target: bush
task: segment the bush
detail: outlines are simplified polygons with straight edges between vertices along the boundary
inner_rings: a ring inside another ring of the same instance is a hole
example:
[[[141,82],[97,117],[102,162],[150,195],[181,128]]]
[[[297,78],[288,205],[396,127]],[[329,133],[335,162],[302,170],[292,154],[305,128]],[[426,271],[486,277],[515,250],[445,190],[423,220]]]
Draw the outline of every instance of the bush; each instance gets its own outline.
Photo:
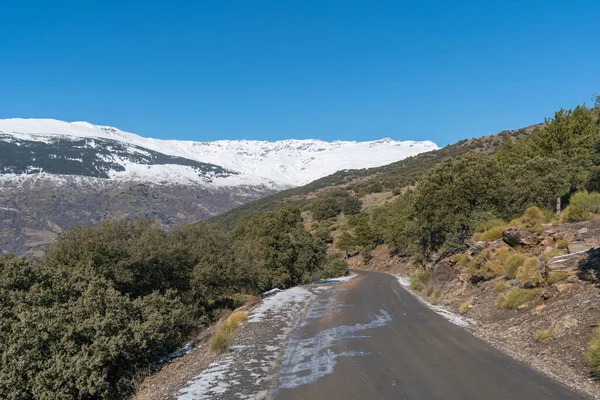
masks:
[[[593,218],[594,214],[600,213],[600,193],[583,191],[581,191],[573,194],[570,199],[569,204],[563,211],[561,214],[561,221],[568,222],[574,222],[586,220]]]
[[[483,241],[490,242],[494,241],[498,239],[502,238],[502,233],[506,228],[505,224],[500,226],[493,227],[479,235],[478,238]]]
[[[420,273],[414,274],[410,277],[410,287],[414,290],[418,291],[422,291],[427,288],[426,287],[426,283],[431,279],[432,273],[429,271],[425,271]]]
[[[504,221],[500,219],[491,219],[477,225],[476,230],[475,228],[476,233],[482,233],[496,227],[502,227],[506,225]]]
[[[504,291],[508,287],[506,283],[504,282],[497,282],[495,285],[495,289],[496,293],[499,293]]]
[[[338,253],[332,253],[327,255],[321,275],[319,278],[323,279],[334,278],[347,275],[348,273],[348,265],[342,254]]]
[[[364,265],[367,265],[370,260],[371,260],[372,256],[372,252],[371,247],[367,246],[362,249],[360,253],[361,253],[362,259]]]
[[[239,327],[241,323],[247,320],[248,314],[246,311],[235,311],[223,322],[218,325],[210,340],[210,346],[213,351],[220,353],[227,351],[233,344],[233,332]]]
[[[569,243],[570,242],[564,239],[559,239],[556,244],[556,248],[559,249],[563,250],[568,248]]]
[[[554,249],[548,252],[549,253],[544,254],[544,260],[547,262],[549,262],[552,258],[563,255],[564,253],[564,252],[558,249]]]
[[[0,269],[0,376],[0,398],[30,399],[37,398],[127,398],[132,392],[137,374],[152,368],[158,360],[173,351],[180,345],[192,328],[186,308],[174,291],[161,294],[157,292],[135,298],[122,294],[106,279],[97,275],[92,268],[77,270],[56,266],[49,267],[42,263],[26,263],[21,265],[11,262]]]
[[[460,267],[467,267],[468,263],[468,259],[466,253],[460,253],[452,255],[451,259],[457,263]]]
[[[523,264],[517,270],[516,276],[520,283],[524,285],[529,284],[533,286],[539,286],[544,281],[538,267],[539,263],[538,258],[532,257],[526,259]]]
[[[522,218],[522,220],[526,227],[530,228],[534,228],[546,222],[546,216],[544,212],[540,208],[536,206],[531,207],[527,208]]]
[[[586,360],[589,368],[594,376],[600,377],[600,328],[595,333],[588,347],[586,355]]]
[[[526,259],[524,255],[519,253],[515,253],[508,258],[504,266],[504,273],[507,278],[512,279],[516,278],[517,271],[519,267],[523,264]]]
[[[554,284],[558,282],[565,281],[569,276],[568,272],[564,271],[549,271],[546,280],[546,282],[550,285]]]
[[[536,339],[537,341],[542,342],[550,339],[553,337],[555,330],[552,328],[551,328],[544,330],[540,330],[536,332]]]
[[[488,280],[503,274],[503,264],[510,255],[510,251],[506,248],[501,248],[496,250],[485,250],[479,254],[469,262],[468,269],[471,276],[471,279],[475,281]]]
[[[312,203],[311,208],[312,213],[315,220],[320,221],[335,217],[343,210],[337,199],[332,197],[322,197],[324,198],[319,198]]]
[[[458,311],[462,314],[466,313],[471,307],[470,303],[466,302],[464,302],[460,304],[458,308]]]
[[[438,299],[439,298],[441,297],[442,293],[441,289],[437,288],[437,290],[436,288],[433,294],[434,298]]]
[[[222,353],[228,350],[233,344],[233,336],[231,326],[225,323],[217,327],[210,340],[210,347],[213,351],[218,353]]]
[[[505,296],[499,296],[497,302],[497,307],[500,308],[515,309],[527,302],[531,301],[538,298],[541,294],[542,290],[541,288],[527,289],[516,288],[509,291]]]

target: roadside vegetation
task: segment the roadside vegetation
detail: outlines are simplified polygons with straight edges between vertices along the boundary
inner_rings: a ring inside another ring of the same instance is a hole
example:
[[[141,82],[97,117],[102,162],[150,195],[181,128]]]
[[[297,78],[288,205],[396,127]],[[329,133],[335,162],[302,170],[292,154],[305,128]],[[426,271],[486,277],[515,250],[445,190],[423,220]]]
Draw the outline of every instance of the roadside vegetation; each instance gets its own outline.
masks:
[[[158,361],[185,343],[192,331],[218,320],[226,311],[240,306],[249,297],[274,287],[285,288],[319,279],[343,275],[348,267],[343,257],[326,254],[327,243],[304,229],[299,209],[289,208],[243,219],[231,232],[214,231],[206,222],[180,227],[167,231],[148,220],[105,222],[96,227],[76,228],[62,234],[47,251],[44,260],[29,260],[7,256],[0,257],[0,398],[13,399],[70,398],[110,399],[127,397],[132,393],[136,377],[154,369]],[[229,347],[233,330],[246,316],[236,311],[220,326],[210,345],[219,352]]]
[[[247,311],[235,311],[224,321],[218,325],[210,340],[210,346],[213,351],[220,353],[227,351],[234,343],[234,339],[233,335],[235,330],[244,322],[248,319],[248,315]]]

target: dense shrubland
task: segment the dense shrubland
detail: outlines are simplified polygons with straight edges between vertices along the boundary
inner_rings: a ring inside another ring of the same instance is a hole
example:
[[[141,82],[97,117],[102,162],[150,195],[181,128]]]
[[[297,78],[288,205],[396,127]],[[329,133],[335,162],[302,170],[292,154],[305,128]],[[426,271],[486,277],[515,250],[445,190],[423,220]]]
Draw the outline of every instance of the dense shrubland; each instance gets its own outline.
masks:
[[[276,286],[282,288],[317,279],[342,275],[348,266],[341,257],[326,256],[326,242],[304,230],[299,209],[283,209],[240,221],[233,232],[224,233],[214,230],[206,223],[178,227],[168,232],[147,220],[104,222],[97,227],[77,228],[64,233],[48,250],[43,260],[28,260],[7,256],[0,258],[0,398],[13,399],[118,399],[132,393],[136,376],[152,369],[158,360],[181,345],[194,329],[218,319],[225,309],[239,306],[240,293],[255,294]],[[229,336],[223,335],[226,344]]]

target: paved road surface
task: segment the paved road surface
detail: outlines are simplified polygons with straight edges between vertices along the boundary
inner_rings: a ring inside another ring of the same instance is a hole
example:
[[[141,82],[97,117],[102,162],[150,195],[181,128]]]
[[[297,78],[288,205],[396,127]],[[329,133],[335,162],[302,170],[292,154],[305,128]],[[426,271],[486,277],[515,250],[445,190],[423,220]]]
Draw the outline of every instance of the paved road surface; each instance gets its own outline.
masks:
[[[400,286],[394,276],[372,272],[359,272],[359,276],[350,282],[341,284],[334,291],[324,291],[308,310],[307,317],[293,331],[286,346],[276,399],[424,399],[467,400],[471,399],[498,400],[587,399],[529,367],[510,358],[427,308]]]

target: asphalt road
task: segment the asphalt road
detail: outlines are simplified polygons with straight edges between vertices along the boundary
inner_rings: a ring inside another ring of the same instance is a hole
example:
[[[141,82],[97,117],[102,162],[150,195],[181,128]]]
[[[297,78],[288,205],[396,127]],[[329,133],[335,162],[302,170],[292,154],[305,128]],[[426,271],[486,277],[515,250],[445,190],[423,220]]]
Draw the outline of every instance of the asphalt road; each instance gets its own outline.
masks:
[[[504,354],[426,307],[399,285],[394,276],[372,272],[358,272],[358,277],[329,291],[323,291],[309,309],[306,317],[288,337],[275,399],[454,399],[515,400],[588,399]]]

